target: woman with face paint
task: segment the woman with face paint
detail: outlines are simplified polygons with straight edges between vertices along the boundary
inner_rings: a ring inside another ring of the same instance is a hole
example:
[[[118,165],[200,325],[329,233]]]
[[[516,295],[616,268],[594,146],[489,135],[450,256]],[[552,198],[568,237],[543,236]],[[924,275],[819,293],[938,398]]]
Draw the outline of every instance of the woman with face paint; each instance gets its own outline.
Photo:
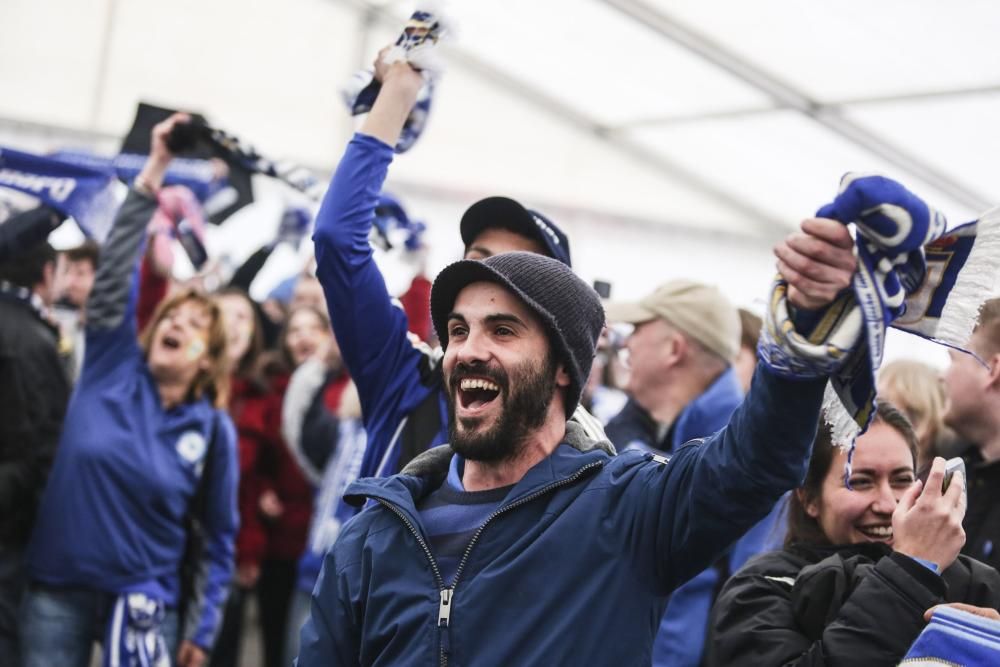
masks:
[[[219,305],[198,292],[184,290],[161,303],[139,340],[136,329],[136,267],[147,225],[157,206],[157,194],[172,156],[166,140],[174,126],[189,119],[179,113],[153,128],[150,157],[121,207],[102,252],[104,257],[87,305],[87,345],[81,376],[72,397],[52,473],[39,510],[26,561],[32,584],[22,613],[25,666],[87,665],[94,639],[103,643],[106,664],[169,664],[200,667],[211,649],[232,571],[238,473],[235,430],[225,411],[229,385],[226,331]],[[192,578],[181,576],[185,558],[191,559]],[[195,522],[202,539],[190,540]],[[198,546],[185,557],[186,545]]]
[[[789,526],[784,549],[757,557],[726,583],[713,610],[713,639],[709,643],[709,665],[897,665],[925,625],[928,609],[942,603],[961,603],[995,609],[1000,603],[1000,575],[992,568],[959,554],[965,538],[961,525],[965,509],[964,479],[958,472],[944,491],[944,459],[935,459],[926,483],[915,480],[917,438],[907,417],[887,403],[879,403],[876,417],[866,433],[858,439],[847,479],[847,453],[831,444],[830,428],[822,424],[803,486],[793,492],[789,502]]]

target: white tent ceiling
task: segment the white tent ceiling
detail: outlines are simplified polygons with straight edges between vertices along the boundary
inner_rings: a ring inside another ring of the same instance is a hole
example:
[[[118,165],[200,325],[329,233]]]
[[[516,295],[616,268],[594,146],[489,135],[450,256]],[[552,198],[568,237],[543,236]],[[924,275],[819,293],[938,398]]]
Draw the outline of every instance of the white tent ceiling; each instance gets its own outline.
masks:
[[[1000,154],[1000,5],[987,0],[899,0],[805,3],[794,0],[452,0],[448,8],[458,28],[447,48],[448,69],[438,89],[427,132],[413,151],[395,160],[389,185],[421,207],[418,216],[443,221],[442,244],[454,251],[454,221],[467,204],[484,194],[508,193],[553,214],[570,230],[585,275],[614,278],[630,294],[656,280],[707,265],[692,248],[711,256],[713,246],[741,258],[719,279],[740,302],[759,294],[770,271],[767,246],[832,196],[844,171],[878,171],[902,180],[959,223],[1000,200],[995,156]],[[328,0],[172,0],[5,0],[0,7],[0,144],[41,150],[71,143],[111,151],[129,125],[138,100],[198,110],[269,154],[332,170],[353,127],[338,97],[338,87],[396,34],[414,1]]]

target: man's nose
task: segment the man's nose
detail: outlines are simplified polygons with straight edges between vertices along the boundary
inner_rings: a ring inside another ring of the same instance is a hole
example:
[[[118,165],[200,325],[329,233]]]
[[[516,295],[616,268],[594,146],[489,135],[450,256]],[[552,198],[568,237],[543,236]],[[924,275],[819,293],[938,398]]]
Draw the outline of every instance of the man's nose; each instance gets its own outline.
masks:
[[[457,360],[464,363],[483,362],[489,359],[490,355],[488,342],[488,338],[483,332],[477,331],[470,331],[460,345],[457,356]]]

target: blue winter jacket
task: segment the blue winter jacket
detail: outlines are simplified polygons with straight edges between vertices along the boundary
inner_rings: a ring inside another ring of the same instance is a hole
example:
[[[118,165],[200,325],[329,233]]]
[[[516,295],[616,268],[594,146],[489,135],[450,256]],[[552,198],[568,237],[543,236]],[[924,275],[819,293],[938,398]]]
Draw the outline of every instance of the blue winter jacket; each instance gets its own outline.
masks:
[[[383,476],[398,471],[400,434],[407,416],[433,392],[440,392],[439,376],[431,367],[431,356],[413,346],[407,336],[407,318],[402,308],[394,304],[373,256],[369,238],[379,194],[393,156],[393,148],[373,137],[358,133],[350,142],[338,166],[316,220],[313,238],[317,263],[317,276],[324,289],[332,324],[344,362],[358,389],[368,442],[361,470],[362,476]],[[439,427],[426,446],[441,444],[447,441],[447,418],[443,400],[438,400]]]
[[[453,582],[442,581],[422,527],[416,504],[442,482],[450,456],[448,448],[435,448],[414,461],[404,473],[388,478],[359,480],[347,490],[352,502],[375,501],[345,525],[337,542],[327,555],[313,597],[310,619],[303,628],[299,665],[425,665],[439,662],[454,665],[649,665],[655,632],[668,593],[712,563],[736,538],[767,514],[781,494],[802,482],[815,433],[825,381],[789,381],[759,368],[750,394],[726,428],[704,441],[679,448],[671,459],[631,450],[613,458],[603,451],[562,446],[527,472],[473,540]],[[577,424],[568,423],[566,444],[579,446]]]

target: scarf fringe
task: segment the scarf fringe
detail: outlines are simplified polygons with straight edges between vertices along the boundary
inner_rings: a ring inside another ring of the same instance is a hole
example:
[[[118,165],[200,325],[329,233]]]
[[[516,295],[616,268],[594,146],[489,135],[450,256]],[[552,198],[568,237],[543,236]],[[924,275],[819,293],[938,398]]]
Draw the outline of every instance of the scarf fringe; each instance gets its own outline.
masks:
[[[997,259],[1000,255],[1000,205],[988,211],[972,224],[976,225],[976,241],[968,258],[949,294],[933,339],[944,344],[964,347],[978,322],[980,309],[985,297],[997,289]]]

